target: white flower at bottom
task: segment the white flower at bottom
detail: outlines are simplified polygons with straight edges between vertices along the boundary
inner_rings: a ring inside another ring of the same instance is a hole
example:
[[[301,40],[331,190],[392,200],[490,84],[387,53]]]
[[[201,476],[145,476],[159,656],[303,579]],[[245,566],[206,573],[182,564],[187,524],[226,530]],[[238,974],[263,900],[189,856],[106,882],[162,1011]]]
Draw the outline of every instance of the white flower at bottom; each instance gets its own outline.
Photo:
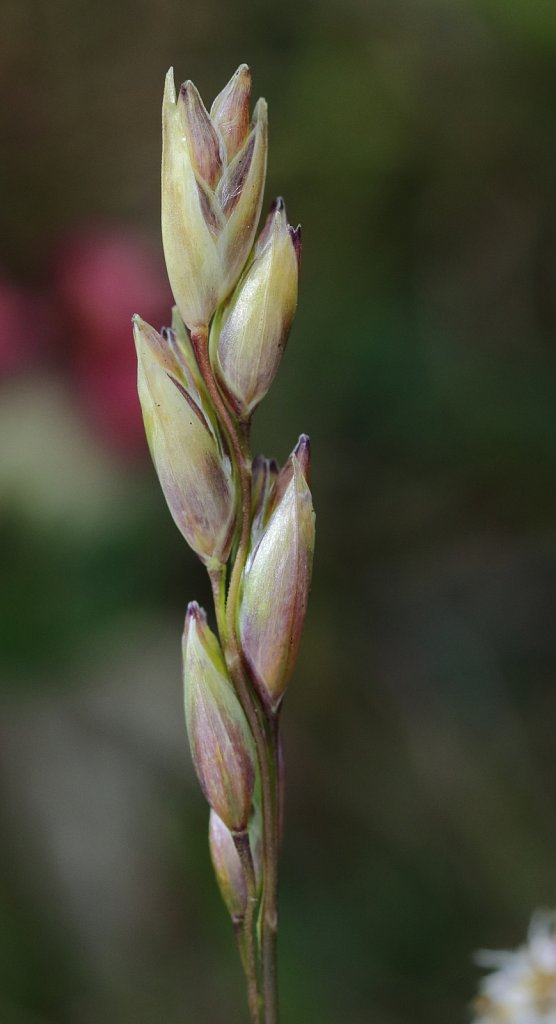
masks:
[[[529,930],[527,943],[514,952],[481,952],[476,959],[482,966],[495,969],[481,983],[475,1006],[474,1024],[556,1024],[556,912],[539,912],[533,917]]]

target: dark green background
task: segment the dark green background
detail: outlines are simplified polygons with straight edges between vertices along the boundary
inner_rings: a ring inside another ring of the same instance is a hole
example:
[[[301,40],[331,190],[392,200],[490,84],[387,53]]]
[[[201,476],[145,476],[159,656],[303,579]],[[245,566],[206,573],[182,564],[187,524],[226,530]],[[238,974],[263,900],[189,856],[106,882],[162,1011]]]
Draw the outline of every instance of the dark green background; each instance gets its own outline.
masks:
[[[170,62],[210,100],[242,60],[254,68],[254,92],[270,102],[269,200],[283,193],[291,221],[303,223],[304,253],[298,315],[283,366],[255,421],[255,446],[284,460],[302,429],[312,436],[318,533],[313,588],[302,653],[284,715],[288,768],[287,829],[282,858],[281,976],[284,1024],[443,1024],[467,1020],[477,981],[473,950],[521,942],[532,909],[556,904],[555,636],[556,388],[555,351],[556,5],[540,0],[286,0],[282,4],[176,0],[75,1],[3,0],[0,268],[14,280],[48,294],[52,249],[65,229],[98,224],[143,231],[159,256],[159,124],[163,76]],[[1,499],[0,734],[0,1020],[5,1024],[237,1024],[245,1020],[241,976],[206,854],[206,810],[193,778],[181,718],[179,634],[187,600],[209,601],[205,577],[172,525],[147,458],[133,461],[75,430],[78,406],[61,358],[2,382],[0,428],[15,467]]]

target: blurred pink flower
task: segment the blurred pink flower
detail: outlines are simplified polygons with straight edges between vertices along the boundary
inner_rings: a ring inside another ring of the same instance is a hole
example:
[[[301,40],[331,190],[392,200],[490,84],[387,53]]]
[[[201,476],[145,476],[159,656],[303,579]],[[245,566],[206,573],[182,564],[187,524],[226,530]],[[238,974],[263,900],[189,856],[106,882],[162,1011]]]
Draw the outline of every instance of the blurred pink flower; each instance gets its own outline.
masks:
[[[124,230],[91,228],[80,230],[64,240],[58,249],[54,263],[54,288],[66,350],[65,358],[73,376],[77,395],[92,424],[107,443],[127,455],[146,453],[141,416],[136,391],[136,363],[131,328],[131,315],[140,308],[150,322],[160,325],[170,320],[172,300],[161,260],[157,259],[146,241]]]
[[[17,284],[0,275],[0,380],[37,362],[44,354],[50,342],[51,336],[51,322],[45,298]]]

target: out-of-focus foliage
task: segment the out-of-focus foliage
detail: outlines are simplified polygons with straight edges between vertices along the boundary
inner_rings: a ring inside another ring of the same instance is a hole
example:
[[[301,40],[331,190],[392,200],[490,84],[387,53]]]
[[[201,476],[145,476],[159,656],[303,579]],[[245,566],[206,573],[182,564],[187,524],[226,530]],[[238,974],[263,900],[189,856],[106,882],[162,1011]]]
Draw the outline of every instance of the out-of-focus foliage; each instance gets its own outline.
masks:
[[[241,978],[208,858],[205,811],[187,754],[180,695],[179,637],[188,600],[209,604],[207,583],[164,508],[141,434],[129,318],[135,310],[157,326],[171,319],[159,234],[160,103],[164,73],[173,62],[177,79],[193,78],[208,98],[244,59],[254,68],[255,92],[270,101],[269,202],[283,193],[292,223],[303,222],[304,251],[298,312],[285,360],[255,425],[255,447],[284,459],[302,429],[312,435],[318,533],[313,590],[300,662],[284,712],[289,789],[282,864],[281,965],[285,1024],[438,1024],[464,1020],[477,983],[471,950],[516,945],[534,906],[556,905],[555,639],[556,389],[556,230],[555,181],[556,7],[541,0],[286,0],[281,4],[116,0],[111,4],[5,0],[2,11],[0,306],[0,670],[0,1021],[10,1024],[238,1023],[244,1019]]]

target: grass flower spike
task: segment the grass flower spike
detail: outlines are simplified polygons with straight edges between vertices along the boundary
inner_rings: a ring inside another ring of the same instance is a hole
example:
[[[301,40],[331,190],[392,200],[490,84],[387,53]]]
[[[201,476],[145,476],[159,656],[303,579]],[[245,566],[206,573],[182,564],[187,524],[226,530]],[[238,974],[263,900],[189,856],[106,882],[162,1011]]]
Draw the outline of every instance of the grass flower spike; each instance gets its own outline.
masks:
[[[253,259],[219,318],[215,318],[211,336],[212,357],[221,383],[228,393],[235,410],[241,418],[248,419],[267,392],[278,369],[296,309],[298,281],[299,228],[295,231],[288,225],[284,201],[280,199],[275,202],[255,247]]]
[[[263,701],[274,711],[279,705],[294,667],[306,612],[311,574],[314,540],[314,515],[310,490],[297,457],[292,455],[289,461],[291,474],[288,485],[276,505],[245,567],[239,621],[242,648]]]
[[[209,844],[211,857],[220,892],[234,924],[242,922],[247,911],[247,891],[244,873],[232,833],[212,809],[209,820]],[[255,813],[249,828],[249,836],[257,885],[260,881],[261,865],[260,816]]]
[[[182,318],[190,329],[203,328],[237,282],[252,246],[261,208],[266,170],[267,140],[267,114],[264,99],[256,104],[251,127],[249,123],[250,71],[243,64],[213,105],[212,116],[208,114],[200,96],[192,81],[185,82],[176,96],[172,69],[168,72],[163,102],[162,233],[169,279]]]
[[[289,227],[283,199],[276,200],[257,241],[256,237],[266,174],[267,146],[266,102],[260,99],[250,120],[251,74],[242,64],[208,110],[191,80],[176,93],[172,70],[167,75],[163,102],[162,237],[168,273],[175,300],[171,328],[156,330],[136,315],[133,326],[138,359],[138,389],[149,447],[167,504],[180,532],[208,568],[218,636],[209,627],[206,615],[195,601],[188,604],[183,639],[185,717],[194,767],[209,808],[209,846],[216,879],[235,930],[246,981],[251,1024],[277,1024],[278,851],[283,819],[284,793],[280,714],[286,687],[293,672],[307,607],[314,545],[314,516],[310,486],[310,444],[304,434],[281,471],[274,459],[250,456],[250,420],[278,371],[296,308],[301,230]]]
[[[236,848],[232,834],[215,812],[211,810],[209,820],[209,844],[212,863],[221,895],[234,925],[239,925],[243,922],[247,907],[247,891],[244,873],[239,855]]]
[[[187,611],[183,640],[183,654],[186,721],[193,761],[205,796],[210,805],[231,832],[245,832],[251,816],[256,757],[252,735],[228,675],[218,640],[208,627],[205,613],[196,602],[191,602]]]
[[[176,524],[194,551],[208,564],[226,562],[233,536],[236,497],[231,462],[225,451],[220,433],[203,407],[203,402],[192,378],[188,380],[165,339],[137,316],[133,322],[138,359],[138,387],[146,433],[151,453],[167,503]]]

